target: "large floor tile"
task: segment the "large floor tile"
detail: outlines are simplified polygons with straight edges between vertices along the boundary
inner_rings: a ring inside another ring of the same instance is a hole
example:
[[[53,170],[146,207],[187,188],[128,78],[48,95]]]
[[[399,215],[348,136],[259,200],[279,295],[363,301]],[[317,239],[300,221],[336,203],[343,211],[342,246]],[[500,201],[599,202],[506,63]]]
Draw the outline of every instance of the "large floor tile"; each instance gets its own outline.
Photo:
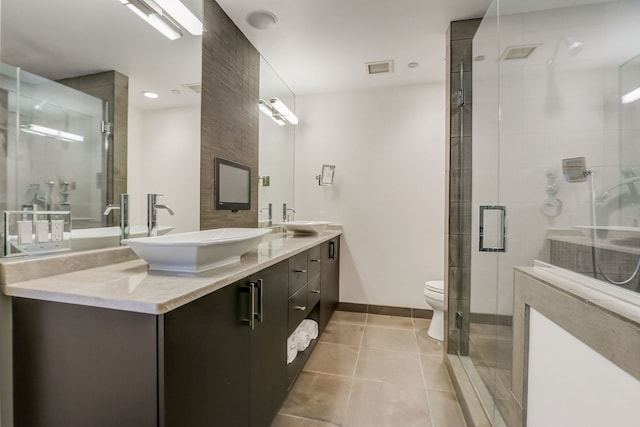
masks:
[[[341,344],[337,344],[322,342],[318,342],[312,354],[306,364],[303,370],[323,373],[340,375],[352,377],[354,373],[358,356],[359,348],[355,346],[349,346]]]
[[[438,356],[442,357],[444,353],[444,343],[436,340],[427,335],[427,329],[416,329],[415,331],[418,347],[420,353],[432,356]]]
[[[418,355],[413,353],[398,352],[362,347],[360,351],[355,377],[361,379],[377,380],[395,384],[417,386],[423,386],[422,374]]]
[[[368,314],[367,317],[367,326],[377,326],[393,328],[402,329],[413,329],[413,322],[411,318],[382,315]]]
[[[438,390],[442,391],[453,392],[453,388],[442,357],[434,356],[421,355],[421,360],[426,388],[432,390]]]
[[[371,326],[367,325],[365,328],[362,346],[381,349],[408,352],[417,352],[418,350],[416,337],[413,330],[395,329],[383,327]]]
[[[329,322],[324,332],[320,338],[320,342],[327,342],[355,346],[359,347],[361,343],[364,330],[364,326],[333,322]]]
[[[328,423],[316,420],[293,416],[280,413],[275,416],[275,418],[270,427],[334,427],[339,426],[336,424]]]
[[[421,329],[428,330],[432,320],[431,319],[413,318],[413,326],[415,330],[419,330]]]
[[[283,415],[291,415],[341,425],[343,421],[350,390],[352,379],[344,377],[303,371],[296,381],[280,411]]]
[[[355,380],[353,386],[344,425],[349,427],[390,426],[401,426],[405,427],[418,426],[432,426],[431,419],[428,407],[426,393],[424,387],[413,387],[366,380]]]
[[[434,427],[466,427],[466,423],[463,416],[459,403],[456,398],[454,393],[434,390],[427,390],[427,393]]]
[[[348,323],[362,325],[364,325],[366,321],[367,315],[366,313],[351,312],[341,311],[335,311],[333,315],[330,320],[331,322]]]

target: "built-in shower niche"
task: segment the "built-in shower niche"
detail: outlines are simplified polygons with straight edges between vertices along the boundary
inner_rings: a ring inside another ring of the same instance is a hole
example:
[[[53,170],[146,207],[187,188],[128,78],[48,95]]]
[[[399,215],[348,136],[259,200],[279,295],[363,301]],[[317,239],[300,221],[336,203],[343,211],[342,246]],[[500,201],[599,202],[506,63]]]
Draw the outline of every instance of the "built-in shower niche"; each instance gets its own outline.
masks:
[[[104,102],[97,98],[55,82],[6,64],[0,64],[0,101],[5,112],[0,118],[3,122],[1,126],[5,138],[0,159],[4,166],[5,174],[0,185],[0,207],[4,210],[16,211],[36,209],[42,211],[71,211],[72,228],[100,227],[104,223],[102,212],[106,199],[106,155],[110,138],[103,133],[103,121]]]

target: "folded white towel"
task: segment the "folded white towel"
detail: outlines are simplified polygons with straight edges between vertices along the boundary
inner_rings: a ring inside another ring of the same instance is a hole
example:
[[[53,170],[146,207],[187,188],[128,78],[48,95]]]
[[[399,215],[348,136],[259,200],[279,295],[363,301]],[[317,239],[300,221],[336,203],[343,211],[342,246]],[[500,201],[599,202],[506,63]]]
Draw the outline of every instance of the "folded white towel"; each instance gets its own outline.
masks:
[[[288,364],[292,363],[295,359],[297,355],[298,351],[298,346],[297,335],[295,331],[294,332],[288,339],[287,342],[287,364]]]
[[[306,319],[301,322],[300,327],[304,330],[309,334],[311,339],[316,339],[318,336],[318,323],[315,321],[311,319]]]
[[[297,350],[300,351],[304,351],[309,346],[311,339],[310,335],[305,331],[301,329],[297,333],[296,337],[297,343]]]

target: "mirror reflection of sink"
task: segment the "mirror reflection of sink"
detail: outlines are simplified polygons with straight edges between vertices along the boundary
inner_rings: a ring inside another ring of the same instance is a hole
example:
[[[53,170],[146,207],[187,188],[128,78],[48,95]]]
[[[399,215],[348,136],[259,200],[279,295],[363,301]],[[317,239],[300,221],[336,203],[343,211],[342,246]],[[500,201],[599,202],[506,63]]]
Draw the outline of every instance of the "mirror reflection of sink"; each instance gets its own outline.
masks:
[[[239,261],[241,256],[257,245],[265,235],[271,233],[272,229],[264,228],[222,228],[195,232],[171,234],[164,236],[136,238],[123,240],[123,244],[129,245],[137,255],[148,263],[150,270],[186,273],[196,273],[206,270],[219,267]]]
[[[71,251],[79,251],[96,249],[100,249],[119,246],[121,232],[119,227],[115,226],[113,227],[108,227],[81,229],[73,229],[71,232]],[[130,226],[130,238],[144,237],[147,233],[147,227],[143,225]],[[175,228],[172,226],[160,226],[158,230],[159,235],[165,235]]]
[[[330,223],[329,221],[310,221],[299,220],[295,221],[284,222],[276,225],[282,226],[285,230],[295,233],[293,234],[316,234],[324,232],[327,227]]]

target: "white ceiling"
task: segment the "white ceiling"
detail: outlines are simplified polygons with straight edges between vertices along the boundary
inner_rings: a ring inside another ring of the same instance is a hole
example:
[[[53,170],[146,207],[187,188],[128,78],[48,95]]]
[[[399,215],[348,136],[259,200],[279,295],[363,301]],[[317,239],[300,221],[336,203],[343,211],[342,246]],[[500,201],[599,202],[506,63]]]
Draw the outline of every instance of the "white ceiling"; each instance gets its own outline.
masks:
[[[446,31],[451,21],[482,17],[491,0],[254,0],[217,0],[224,10],[296,94],[366,89],[376,87],[445,81],[445,55]],[[256,30],[246,23],[246,14],[257,10],[268,10],[277,16],[278,24],[269,30]],[[370,76],[366,74],[365,62],[395,59],[395,71],[391,74]],[[419,62],[418,68],[407,68],[409,62]]]
[[[298,94],[362,89],[376,87],[438,81],[444,81],[445,34],[450,21],[482,16],[491,0],[217,0],[221,6],[293,91]],[[176,41],[169,41],[115,0],[1,0],[1,60],[53,80],[115,69],[129,77],[130,105],[143,109],[198,104],[199,96],[184,89],[181,85],[199,82],[201,73],[201,38],[187,35]],[[267,9],[278,17],[278,25],[269,30],[256,30],[248,26],[244,18],[250,11]],[[393,74],[367,76],[364,62],[395,59],[395,70]],[[183,0],[198,16],[202,16],[202,0]],[[140,96],[144,90],[156,91],[162,96],[153,101]],[[410,70],[406,64],[416,61],[421,65]]]

